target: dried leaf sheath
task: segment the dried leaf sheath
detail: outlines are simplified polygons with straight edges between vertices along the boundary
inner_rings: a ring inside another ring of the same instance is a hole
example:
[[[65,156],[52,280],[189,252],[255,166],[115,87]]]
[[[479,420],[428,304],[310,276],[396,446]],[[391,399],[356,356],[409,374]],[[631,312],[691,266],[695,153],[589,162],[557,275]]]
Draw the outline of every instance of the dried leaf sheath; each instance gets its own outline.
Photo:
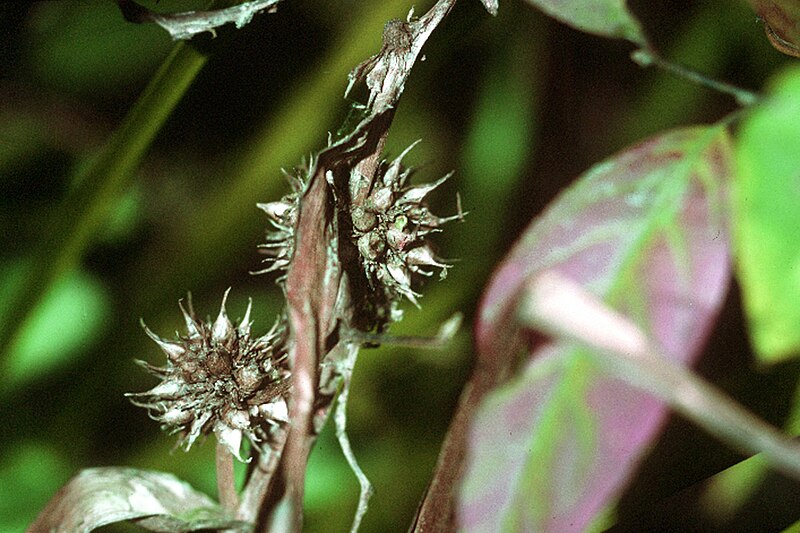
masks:
[[[347,323],[360,310],[348,309],[351,299],[349,294],[338,294],[344,266],[339,255],[339,245],[349,246],[339,233],[333,207],[350,212],[355,206],[349,201],[359,200],[372,189],[379,158],[396,105],[412,66],[428,36],[454,5],[454,0],[438,2],[426,15],[414,22],[389,21],[384,34],[384,45],[380,53],[356,68],[351,76],[351,85],[364,76],[371,93],[366,118],[353,133],[321,152],[309,173],[309,180],[300,205],[294,239],[294,251],[287,273],[286,288],[292,347],[290,353],[294,389],[290,409],[291,425],[283,458],[283,472],[291,505],[293,529],[300,530],[302,522],[302,499],[305,470],[311,435],[313,412],[321,362],[337,341],[336,321],[340,319]]]
[[[287,275],[286,286],[289,320],[292,333],[293,345],[291,364],[294,372],[292,402],[290,409],[291,425],[284,454],[285,474],[290,500],[294,506],[293,511],[295,528],[299,530],[301,526],[304,477],[309,448],[309,439],[315,394],[319,381],[318,366],[325,349],[326,339],[333,326],[331,321],[337,297],[340,273],[338,260],[331,243],[336,241],[335,222],[332,216],[331,191],[319,168],[312,177],[300,208],[295,238],[295,253]]]

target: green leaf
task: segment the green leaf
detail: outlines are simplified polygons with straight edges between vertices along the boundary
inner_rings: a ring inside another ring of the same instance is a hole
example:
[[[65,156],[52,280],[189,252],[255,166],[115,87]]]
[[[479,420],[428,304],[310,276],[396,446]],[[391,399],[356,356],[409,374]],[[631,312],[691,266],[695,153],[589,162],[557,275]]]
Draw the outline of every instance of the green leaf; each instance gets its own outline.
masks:
[[[203,529],[244,529],[248,524],[230,519],[214,501],[171,474],[120,467],[86,469],[70,480],[53,498],[30,527],[29,531],[48,531],[56,533],[86,533],[105,525],[127,520],[137,520],[138,524],[152,531],[172,532],[177,531],[193,531]]]
[[[156,27],[141,27],[126,22],[114,2],[50,2],[39,5],[35,17],[31,17],[30,40],[26,45],[31,68],[35,77],[47,85],[57,87],[73,93],[92,95],[115,92],[137,84],[168,54],[171,46],[169,39]]]
[[[647,47],[647,41],[638,21],[632,15],[626,5],[625,0],[527,0],[532,4],[551,16],[576,29],[606,37],[626,39],[643,47]]]
[[[11,384],[34,378],[62,364],[96,337],[109,310],[108,296],[99,282],[85,273],[77,271],[59,280],[37,308],[32,313],[30,319],[21,331],[9,353],[5,377]],[[25,264],[20,262],[0,269],[0,277],[11,285],[26,274]],[[0,291],[0,309],[8,306],[8,291]]]
[[[800,98],[800,68],[794,67],[783,74],[772,86],[768,100],[749,114],[743,122],[737,140],[738,173],[734,188],[734,213],[738,276],[742,289],[751,338],[758,357],[766,363],[800,356],[800,227]]]
[[[78,168],[70,181],[74,184],[46,231],[47,237],[35,251],[36,256],[29,273],[14,293],[15,297],[8,307],[9,313],[0,324],[0,357],[7,354],[7,347],[16,343],[32,312],[59,279],[75,270],[83,255],[110,218],[112,210],[133,178],[134,173],[153,140],[206,61],[206,57],[182,42],[174,49],[117,130],[102,149],[84,165]]]
[[[21,439],[13,440],[6,438],[3,456],[0,460],[0,531],[8,532],[15,531],[24,531],[51,496],[54,487],[63,484],[74,470],[53,443]]]

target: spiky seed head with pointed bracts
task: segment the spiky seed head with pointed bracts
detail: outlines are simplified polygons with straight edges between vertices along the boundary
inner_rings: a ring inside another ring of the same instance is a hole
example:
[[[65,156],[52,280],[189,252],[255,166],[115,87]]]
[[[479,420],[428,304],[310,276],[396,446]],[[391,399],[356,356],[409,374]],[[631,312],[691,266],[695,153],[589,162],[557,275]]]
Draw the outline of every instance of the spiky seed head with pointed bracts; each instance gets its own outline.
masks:
[[[299,201],[305,187],[305,181],[302,176],[303,170],[294,175],[284,171],[284,176],[288,179],[292,191],[280,200],[266,203],[258,203],[257,207],[266,213],[272,227],[267,231],[265,243],[258,247],[268,257],[262,262],[269,263],[267,267],[252,273],[260,274],[278,271],[286,271],[294,255],[294,238],[299,208]]]
[[[419,295],[412,286],[414,275],[432,276],[433,269],[440,269],[440,276],[444,277],[449,266],[436,256],[428,240],[428,235],[441,231],[441,226],[447,222],[464,218],[460,206],[456,215],[445,217],[435,216],[426,205],[426,196],[450,178],[450,174],[432,183],[416,186],[407,184],[413,170],[403,165],[402,160],[417,143],[413,143],[391,162],[383,161],[367,191],[350,190],[348,194],[340,194],[337,200],[350,199],[350,204],[338,206],[346,212],[350,219],[343,224],[348,230],[361,264],[361,269],[370,288],[381,293],[369,304],[377,320],[364,322],[370,326],[396,321],[402,316],[397,304],[403,296],[416,305]],[[300,168],[294,175],[285,173],[293,190],[279,201],[257,204],[267,215],[272,227],[267,233],[267,242],[260,247],[268,257],[269,267],[254,273],[286,272],[294,256],[296,226],[300,209],[299,204],[308,181],[307,176],[314,163],[312,158],[308,167]],[[353,168],[349,187],[357,189],[364,181],[357,168]]]
[[[351,211],[354,238],[368,279],[374,285],[384,287],[391,300],[396,300],[396,296],[403,296],[416,305],[418,295],[412,288],[412,274],[430,276],[434,268],[440,269],[443,278],[449,266],[436,257],[427,239],[428,235],[440,231],[440,227],[446,222],[462,218],[462,212],[450,217],[438,217],[429,210],[425,202],[425,197],[449,178],[451,173],[432,183],[416,186],[409,186],[408,181],[413,169],[403,166],[402,159],[418,143],[414,143],[405,150],[391,163],[386,162],[382,164],[363,205],[355,205]]]
[[[144,326],[147,333],[167,356],[167,366],[157,367],[143,362],[146,369],[162,381],[147,392],[126,394],[134,404],[148,409],[151,417],[162,424],[162,428],[182,435],[182,443],[187,451],[199,436],[214,432],[219,442],[226,446],[232,454],[241,460],[240,447],[244,436],[256,446],[267,444],[271,429],[287,422],[288,418],[286,399],[290,382],[287,366],[285,344],[286,334],[284,325],[279,320],[267,334],[253,339],[250,333],[250,303],[240,324],[236,326],[229,320],[225,307],[230,288],[225,293],[218,316],[213,323],[198,320],[190,304],[188,310],[180,303],[188,334],[179,336],[175,342],[162,339]]]

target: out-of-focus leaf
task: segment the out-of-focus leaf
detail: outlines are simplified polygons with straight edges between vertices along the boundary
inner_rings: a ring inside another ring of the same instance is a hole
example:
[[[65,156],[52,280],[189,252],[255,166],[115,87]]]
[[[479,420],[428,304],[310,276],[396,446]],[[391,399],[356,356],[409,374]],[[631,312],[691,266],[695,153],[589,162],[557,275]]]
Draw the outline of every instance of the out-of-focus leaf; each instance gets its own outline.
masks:
[[[62,533],[79,533],[88,532],[108,524],[128,520],[135,520],[142,526],[153,531],[193,531],[203,529],[241,529],[246,525],[230,519],[214,501],[171,474],[126,468],[108,467],[83,470],[57,493],[29,528],[29,533],[49,532]]]
[[[527,340],[514,316],[526,281],[544,270],[552,270],[576,282],[631,319],[675,362],[694,361],[721,303],[729,277],[728,248],[725,207],[727,184],[731,166],[728,133],[721,127],[694,127],[667,132],[633,147],[594,167],[535,221],[495,275],[484,297],[476,330],[480,358],[487,367],[507,358],[514,339]],[[595,374],[586,350],[564,342],[536,346],[529,365],[519,378],[487,397],[473,424],[459,511],[460,526],[466,531],[583,531],[613,502],[664,421],[664,404],[614,378]]]
[[[693,421],[728,444],[748,453],[763,453],[771,467],[800,480],[800,445],[791,438],[746,410],[723,392],[704,380],[682,364],[664,356],[658,346],[636,325],[626,317],[616,312],[578,284],[552,271],[545,271],[531,279],[527,284],[526,295],[518,311],[518,317],[523,323],[561,343],[574,342],[584,347],[603,370],[663,401],[672,409]]]
[[[8,314],[0,324],[0,357],[5,356],[9,345],[15,344],[32,311],[46,295],[57,280],[75,270],[82,256],[108,218],[110,211],[130,180],[141,159],[165,121],[206,61],[205,56],[181,42],[167,59],[119,128],[106,144],[85,166],[79,167],[72,178],[73,187],[52,219],[46,232],[47,237],[37,247],[30,273],[17,288],[13,302],[8,307]]]
[[[758,491],[768,472],[768,464],[763,457],[755,455],[715,475],[704,482],[705,488],[702,499],[702,504],[710,518],[720,530],[734,519],[737,512],[740,512],[749,499]]]
[[[37,442],[16,440],[6,444],[7,448],[0,462],[0,531],[23,531],[33,520],[52,494],[52,487],[61,485],[68,479],[72,469],[63,456],[59,455],[52,445]]]
[[[99,242],[110,243],[120,243],[130,236],[131,232],[134,230],[142,215],[142,190],[134,185],[119,198],[104,227],[99,230],[97,237]]]
[[[738,173],[734,185],[734,210],[737,271],[742,288],[750,335],[758,356],[764,361],[772,362],[800,355],[800,201],[800,69],[794,68],[787,72],[774,84],[769,98],[744,119],[737,140]]]
[[[800,3],[795,0],[748,0],[752,7],[764,21],[766,35],[772,45],[782,53],[796,57],[800,57]]]
[[[551,16],[572,27],[586,32],[606,37],[626,39],[643,47],[647,46],[647,41],[638,21],[634,18],[627,6],[625,0],[527,0],[532,4]]]
[[[171,45],[169,39],[156,27],[140,27],[126,23],[113,2],[48,2],[37,5],[31,18],[32,42],[27,44],[26,51],[31,68],[36,76],[47,85],[64,89],[68,91],[93,95],[112,93],[136,82],[155,68],[169,52]]]
[[[68,360],[79,348],[84,347],[96,336],[109,310],[108,296],[98,281],[85,273],[78,271],[60,279],[33,313],[18,337],[10,352],[5,376],[7,388],[11,383],[24,381],[45,373]],[[26,274],[25,264],[20,262],[0,269],[0,278],[11,285]],[[4,300],[10,295],[2,291],[0,298]],[[0,308],[6,307],[0,301]]]

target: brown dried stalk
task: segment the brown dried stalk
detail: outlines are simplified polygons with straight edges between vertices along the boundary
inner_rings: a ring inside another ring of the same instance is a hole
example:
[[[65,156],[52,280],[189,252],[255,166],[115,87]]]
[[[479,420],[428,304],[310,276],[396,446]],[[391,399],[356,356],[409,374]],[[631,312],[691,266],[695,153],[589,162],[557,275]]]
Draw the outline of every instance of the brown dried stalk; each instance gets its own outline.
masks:
[[[291,425],[283,457],[281,473],[286,484],[285,495],[291,511],[291,529],[298,532],[302,525],[302,503],[306,464],[314,434],[312,423],[320,381],[320,364],[339,342],[350,342],[343,328],[348,328],[354,317],[346,277],[351,267],[341,256],[341,247],[354,245],[338,235],[337,210],[348,210],[364,198],[376,177],[380,156],[393,115],[406,81],[423,45],[434,29],[453,7],[455,0],[441,0],[419,19],[406,21],[392,20],[385,26],[383,47],[378,54],[361,64],[351,73],[349,89],[359,80],[364,79],[370,92],[365,118],[352,134],[334,144],[319,154],[309,174],[309,181],[302,199],[296,228],[294,257],[287,274],[286,285],[289,321],[293,345],[291,352],[293,390],[290,414]]]

